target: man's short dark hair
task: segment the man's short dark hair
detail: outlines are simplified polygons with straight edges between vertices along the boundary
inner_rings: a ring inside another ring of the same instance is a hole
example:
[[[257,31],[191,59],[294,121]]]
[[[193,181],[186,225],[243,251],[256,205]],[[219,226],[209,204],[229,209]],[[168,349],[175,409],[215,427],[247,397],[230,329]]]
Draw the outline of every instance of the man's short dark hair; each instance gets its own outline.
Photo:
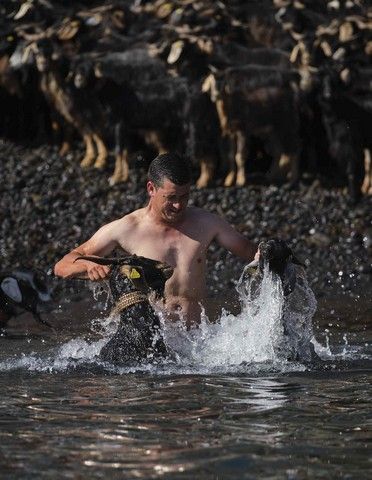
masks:
[[[157,156],[150,164],[148,172],[148,180],[152,181],[157,188],[162,186],[165,178],[177,185],[184,185],[191,182],[191,171],[189,162],[176,153],[165,153]]]

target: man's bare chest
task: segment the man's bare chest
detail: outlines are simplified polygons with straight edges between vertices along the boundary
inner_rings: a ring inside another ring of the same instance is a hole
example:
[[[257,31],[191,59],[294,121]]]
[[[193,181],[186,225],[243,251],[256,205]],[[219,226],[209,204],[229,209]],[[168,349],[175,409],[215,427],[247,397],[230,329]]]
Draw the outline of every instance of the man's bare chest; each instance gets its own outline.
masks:
[[[201,236],[184,232],[174,229],[154,229],[152,232],[147,229],[141,230],[139,229],[136,235],[132,236],[124,241],[122,246],[129,253],[147,257],[167,263],[174,267],[184,265],[189,265],[194,262],[201,262],[204,257],[207,247],[205,239]]]

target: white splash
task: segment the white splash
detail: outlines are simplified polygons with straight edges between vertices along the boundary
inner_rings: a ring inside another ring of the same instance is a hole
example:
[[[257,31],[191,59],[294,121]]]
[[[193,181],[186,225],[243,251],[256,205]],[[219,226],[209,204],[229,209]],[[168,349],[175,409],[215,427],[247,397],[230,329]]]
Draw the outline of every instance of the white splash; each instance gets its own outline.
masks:
[[[279,372],[297,371],[306,369],[302,361],[310,361],[313,348],[320,357],[329,359],[331,354],[329,348],[321,346],[313,337],[312,317],[316,309],[316,300],[303,275],[294,290],[289,296],[284,297],[280,280],[266,268],[260,281],[255,283],[253,279],[242,276],[237,287],[241,303],[241,312],[236,316],[224,310],[217,322],[211,324],[203,310],[200,327],[187,330],[182,322],[172,323],[166,321],[162,317],[162,333],[170,355],[162,364],[145,364],[135,368],[118,367],[106,364],[100,361],[98,356],[101,349],[109,340],[117,328],[119,317],[110,317],[92,321],[91,331],[95,335],[94,339],[78,337],[48,351],[46,355],[31,354],[0,361],[0,371],[17,369],[19,368],[34,371],[61,371],[81,365],[99,365],[118,373],[125,373],[141,370],[157,374],[246,372],[260,374],[274,371]]]
[[[248,287],[248,294],[244,295],[241,289],[241,298],[242,310],[240,314],[236,315],[224,311],[217,323],[210,323],[204,312],[200,327],[187,331],[184,327],[181,331],[177,324],[163,324],[166,344],[174,353],[178,363],[198,366],[204,368],[211,368],[235,365],[239,365],[243,363],[264,362],[277,360],[275,346],[282,333],[282,327],[280,323],[283,303],[280,282],[275,282],[268,272],[264,276],[259,294],[254,297]]]

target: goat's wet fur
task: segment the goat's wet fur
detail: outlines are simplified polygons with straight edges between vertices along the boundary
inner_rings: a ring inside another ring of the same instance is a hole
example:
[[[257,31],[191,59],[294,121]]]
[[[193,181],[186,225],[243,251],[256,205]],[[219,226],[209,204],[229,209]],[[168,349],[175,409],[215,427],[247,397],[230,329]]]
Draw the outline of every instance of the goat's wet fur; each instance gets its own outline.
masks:
[[[96,263],[112,266],[109,280],[109,284],[114,304],[114,314],[120,315],[120,320],[118,328],[114,335],[102,349],[100,353],[100,359],[115,364],[137,364],[149,361],[155,361],[166,357],[167,351],[161,332],[159,317],[153,307],[152,302],[161,299],[164,293],[165,282],[173,274],[173,269],[166,264],[142,257],[132,255],[119,258],[79,257],[79,258],[92,261]]]
[[[254,261],[247,265],[243,274],[243,280],[249,280],[250,294],[254,297],[259,294],[264,274],[270,272],[274,279],[280,280],[283,297],[283,307],[280,321],[283,329],[283,341],[276,348],[278,356],[292,361],[311,362],[318,359],[311,341],[313,337],[312,318],[316,309],[316,300],[312,291],[308,285],[304,266],[298,259],[285,241],[278,239],[273,239],[259,243],[260,259]]]

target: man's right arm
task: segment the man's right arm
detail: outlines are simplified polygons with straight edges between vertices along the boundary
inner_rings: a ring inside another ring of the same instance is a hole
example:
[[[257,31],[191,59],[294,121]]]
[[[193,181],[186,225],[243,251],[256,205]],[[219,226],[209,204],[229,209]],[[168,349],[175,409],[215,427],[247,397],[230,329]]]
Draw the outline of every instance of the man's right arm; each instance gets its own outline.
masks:
[[[91,280],[100,280],[106,277],[110,271],[110,267],[96,264],[93,262],[82,260],[74,261],[80,256],[105,256],[112,252],[118,244],[117,239],[117,220],[102,227],[86,242],[82,244],[63,257],[54,267],[54,271],[55,275],[65,278],[77,277],[84,278],[88,278]]]

